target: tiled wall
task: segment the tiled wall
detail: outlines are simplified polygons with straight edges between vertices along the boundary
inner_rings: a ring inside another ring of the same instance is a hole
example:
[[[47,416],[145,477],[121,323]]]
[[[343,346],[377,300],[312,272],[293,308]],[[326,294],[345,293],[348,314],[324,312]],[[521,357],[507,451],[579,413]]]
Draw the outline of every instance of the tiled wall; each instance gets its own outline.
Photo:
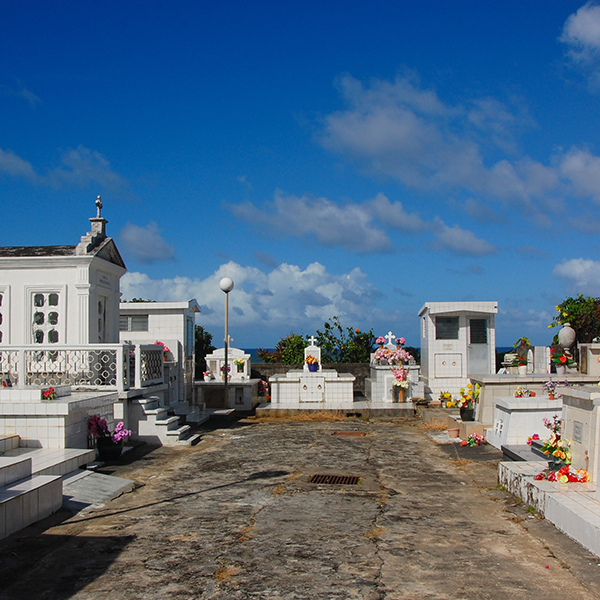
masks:
[[[118,401],[118,393],[87,393],[78,393],[49,402],[0,402],[0,433],[16,433],[21,437],[21,446],[52,448],[87,448],[88,419],[93,415],[98,415],[106,419],[111,430],[113,429],[113,404]]]

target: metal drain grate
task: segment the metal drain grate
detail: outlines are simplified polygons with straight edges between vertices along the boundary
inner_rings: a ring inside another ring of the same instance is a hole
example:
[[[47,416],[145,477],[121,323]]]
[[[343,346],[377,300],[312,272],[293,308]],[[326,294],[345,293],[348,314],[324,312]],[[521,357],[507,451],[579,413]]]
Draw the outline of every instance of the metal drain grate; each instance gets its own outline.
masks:
[[[309,479],[309,483],[323,484],[342,485],[357,485],[360,480],[360,476],[340,475],[330,475],[318,474],[316,475],[312,475]]]
[[[346,436],[361,437],[366,436],[365,432],[352,431],[350,432],[334,432],[333,435],[336,436]]]

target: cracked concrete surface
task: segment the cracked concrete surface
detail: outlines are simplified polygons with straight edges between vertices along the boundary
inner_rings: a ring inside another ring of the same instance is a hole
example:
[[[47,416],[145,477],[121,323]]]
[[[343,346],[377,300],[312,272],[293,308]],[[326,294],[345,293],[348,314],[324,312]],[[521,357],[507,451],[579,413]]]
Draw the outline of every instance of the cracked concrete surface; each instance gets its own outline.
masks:
[[[256,599],[464,599],[524,599],[540,593],[547,599],[600,599],[600,560],[527,511],[496,486],[496,461],[477,462],[446,453],[413,422],[366,422],[354,419],[341,422],[243,422],[232,428],[211,432],[194,448],[160,448],[114,470],[115,475],[136,481],[138,488],[94,511],[71,515],[65,511],[0,542],[0,597],[7,600],[123,597],[131,600],[161,598],[217,600]],[[361,476],[360,485],[320,485],[308,483],[310,474],[333,473]],[[340,431],[363,431],[365,437],[332,435]]]

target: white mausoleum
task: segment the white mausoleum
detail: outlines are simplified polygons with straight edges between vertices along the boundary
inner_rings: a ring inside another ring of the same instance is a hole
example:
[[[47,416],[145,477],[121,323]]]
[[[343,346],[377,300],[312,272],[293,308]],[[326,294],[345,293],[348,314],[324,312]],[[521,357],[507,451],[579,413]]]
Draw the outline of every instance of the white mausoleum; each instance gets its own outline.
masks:
[[[106,220],[100,216],[102,205],[98,196],[96,217],[91,219],[91,231],[75,246],[56,246],[0,247],[0,345],[59,344],[78,344],[115,343],[119,342],[119,307],[120,297],[119,282],[126,268],[113,240],[106,236]]]
[[[119,321],[120,341],[135,344],[153,344],[158,340],[169,348],[165,361],[168,372],[169,385],[167,406],[172,406],[182,401],[191,401],[193,396],[195,348],[195,315],[201,312],[197,300],[193,299],[186,302],[124,302],[120,304],[120,316]]]
[[[495,374],[495,315],[498,311],[497,302],[428,302],[423,305],[418,314],[421,320],[421,376],[424,383],[425,396],[429,400],[437,400],[441,391],[450,391],[456,398],[460,389],[470,383],[469,374]]]

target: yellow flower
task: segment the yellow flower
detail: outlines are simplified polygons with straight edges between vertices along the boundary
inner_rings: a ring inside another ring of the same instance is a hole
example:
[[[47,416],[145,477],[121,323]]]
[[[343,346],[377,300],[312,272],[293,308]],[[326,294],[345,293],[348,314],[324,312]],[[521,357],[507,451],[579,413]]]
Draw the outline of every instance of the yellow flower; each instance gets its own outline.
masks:
[[[564,312],[563,313],[563,317],[568,317],[568,313]]]
[[[559,313],[560,311],[561,310],[559,306],[555,306],[555,308]]]
[[[567,475],[562,474],[557,480],[563,483],[568,483],[568,479]]]
[[[472,384],[470,382],[468,385],[467,383],[467,388],[471,389],[472,388]]]
[[[556,457],[560,457],[561,452],[558,449],[556,450],[551,454]]]

